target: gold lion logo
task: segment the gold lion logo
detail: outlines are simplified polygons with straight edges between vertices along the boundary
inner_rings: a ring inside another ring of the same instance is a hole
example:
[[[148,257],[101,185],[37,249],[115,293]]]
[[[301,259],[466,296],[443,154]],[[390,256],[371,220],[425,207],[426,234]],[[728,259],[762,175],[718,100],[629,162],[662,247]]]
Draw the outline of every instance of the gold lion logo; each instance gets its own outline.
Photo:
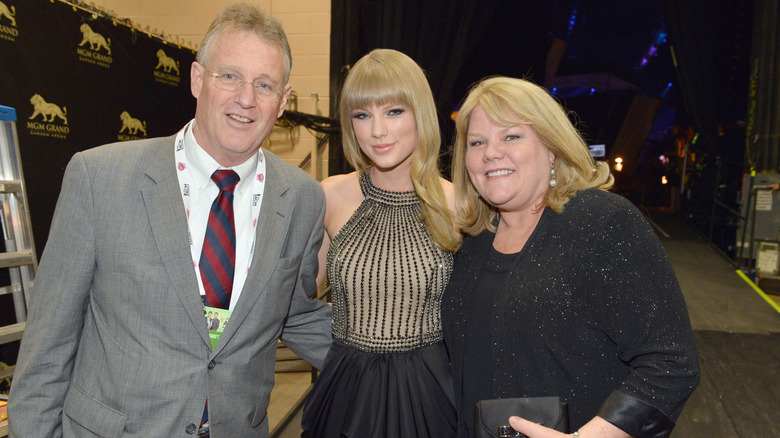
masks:
[[[159,49],[156,54],[158,58],[158,63],[155,69],[163,69],[167,73],[171,73],[171,70],[175,70],[176,74],[179,75],[179,62],[170,57],[167,56],[163,49]]]
[[[127,111],[123,111],[120,115],[120,118],[123,124],[123,125],[119,132],[122,133],[126,131],[131,135],[135,135],[140,129],[145,137],[147,134],[146,127],[146,123],[132,117],[130,115]]]
[[[105,48],[108,54],[111,55],[110,44],[110,38],[108,40],[101,35],[93,31],[87,23],[83,23],[80,27],[83,37],[82,41],[78,44],[80,48],[89,42],[90,49],[96,51],[100,49],[101,47]]]
[[[4,16],[8,18],[11,22],[13,26],[16,26],[16,22],[15,17],[16,13],[15,8],[13,5],[10,8],[7,6],[2,2],[0,2],[0,17]]]
[[[55,104],[46,102],[40,94],[34,94],[30,100],[30,101],[33,106],[34,110],[33,114],[29,117],[30,121],[40,115],[42,116],[44,122],[53,122],[55,117],[60,117],[66,126],[67,124],[67,111],[66,107],[61,108]],[[47,116],[51,117],[47,120]]]

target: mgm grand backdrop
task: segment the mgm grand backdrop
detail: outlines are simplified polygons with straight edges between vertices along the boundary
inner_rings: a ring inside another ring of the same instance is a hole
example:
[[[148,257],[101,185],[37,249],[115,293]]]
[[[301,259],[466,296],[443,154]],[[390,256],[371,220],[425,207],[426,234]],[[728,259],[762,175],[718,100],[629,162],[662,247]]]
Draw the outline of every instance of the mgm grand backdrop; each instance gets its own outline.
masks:
[[[106,143],[172,135],[194,115],[195,101],[190,92],[189,69],[196,56],[193,50],[98,12],[57,0],[0,0],[0,105],[14,108],[17,116],[16,126],[33,230],[38,256],[43,249],[66,165],[74,153]]]

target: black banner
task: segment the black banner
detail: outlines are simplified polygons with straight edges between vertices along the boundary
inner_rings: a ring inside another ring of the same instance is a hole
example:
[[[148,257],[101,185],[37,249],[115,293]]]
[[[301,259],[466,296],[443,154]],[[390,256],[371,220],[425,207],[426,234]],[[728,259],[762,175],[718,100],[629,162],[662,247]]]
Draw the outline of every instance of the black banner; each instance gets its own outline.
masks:
[[[173,134],[194,116],[195,101],[190,92],[189,70],[196,54],[193,50],[159,38],[111,18],[99,15],[56,0],[0,0],[0,105],[15,108],[17,115],[17,129],[37,251],[40,255],[46,240],[65,167],[74,153],[106,143]]]

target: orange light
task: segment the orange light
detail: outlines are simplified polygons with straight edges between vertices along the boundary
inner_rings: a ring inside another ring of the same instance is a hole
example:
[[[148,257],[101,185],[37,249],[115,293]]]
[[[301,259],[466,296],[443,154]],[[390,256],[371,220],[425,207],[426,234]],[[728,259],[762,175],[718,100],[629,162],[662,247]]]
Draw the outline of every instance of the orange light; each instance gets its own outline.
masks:
[[[619,172],[622,171],[623,166],[622,161],[623,163],[623,159],[620,157],[616,157],[614,161],[615,161],[614,169]]]

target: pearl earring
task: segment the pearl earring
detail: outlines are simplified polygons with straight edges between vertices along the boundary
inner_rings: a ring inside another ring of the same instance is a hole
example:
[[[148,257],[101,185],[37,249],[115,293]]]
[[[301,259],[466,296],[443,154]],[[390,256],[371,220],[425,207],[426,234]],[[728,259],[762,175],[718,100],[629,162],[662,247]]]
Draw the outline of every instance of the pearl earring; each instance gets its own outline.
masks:
[[[557,184],[557,182],[555,178],[556,172],[553,166],[555,165],[553,164],[551,164],[550,175],[550,179],[549,183],[550,187],[555,187]]]

